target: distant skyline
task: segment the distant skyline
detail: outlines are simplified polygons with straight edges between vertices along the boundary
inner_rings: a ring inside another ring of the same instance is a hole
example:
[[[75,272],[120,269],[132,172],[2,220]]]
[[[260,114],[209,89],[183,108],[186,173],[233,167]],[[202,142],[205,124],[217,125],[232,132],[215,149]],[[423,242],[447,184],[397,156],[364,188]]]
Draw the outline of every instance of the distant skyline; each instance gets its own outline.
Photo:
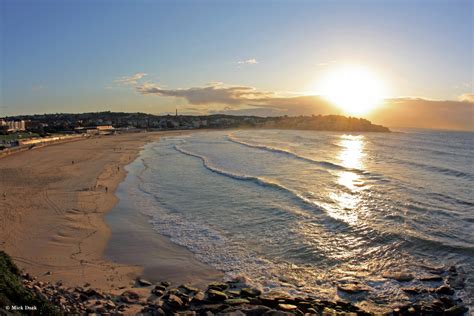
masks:
[[[0,0],[1,69],[0,116],[40,113],[102,111],[146,112],[156,114],[173,113],[177,107],[181,113],[194,114],[224,113],[270,115],[326,114],[330,113],[351,114],[323,97],[322,79],[345,65],[360,65],[369,70],[387,88],[383,90],[386,101],[372,111],[359,115],[387,125],[400,125],[418,115],[433,118],[425,124],[441,128],[472,129],[474,111],[473,2],[469,0],[431,1],[363,1],[233,1],[69,0]]]

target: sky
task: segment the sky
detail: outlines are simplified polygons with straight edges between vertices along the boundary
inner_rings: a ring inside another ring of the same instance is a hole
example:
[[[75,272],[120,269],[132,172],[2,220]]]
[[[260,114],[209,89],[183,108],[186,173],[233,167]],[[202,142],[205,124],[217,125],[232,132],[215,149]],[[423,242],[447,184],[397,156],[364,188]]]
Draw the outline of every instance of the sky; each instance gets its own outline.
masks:
[[[473,34],[473,0],[397,0],[314,1],[288,0],[232,1],[72,0],[0,0],[0,103],[0,116],[41,113],[99,111],[103,110],[152,113],[157,114],[174,112],[177,107],[181,113],[197,114],[224,113],[269,115],[346,113],[343,109],[329,105],[320,95],[321,83],[328,74],[346,65],[362,65],[387,87],[384,92],[384,106],[363,115],[384,122],[388,120],[379,114],[383,108],[386,115],[393,109],[405,113],[405,109],[418,108],[439,111],[442,118],[446,116],[445,104],[451,104],[446,128],[472,128],[473,108],[474,95]]]

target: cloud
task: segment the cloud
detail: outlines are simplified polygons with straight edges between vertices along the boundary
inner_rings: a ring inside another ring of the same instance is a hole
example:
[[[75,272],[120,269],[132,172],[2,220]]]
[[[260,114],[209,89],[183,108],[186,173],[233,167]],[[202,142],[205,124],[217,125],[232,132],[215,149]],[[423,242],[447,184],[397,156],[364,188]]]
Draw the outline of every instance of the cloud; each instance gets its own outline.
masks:
[[[152,83],[139,84],[135,88],[140,94],[180,98],[185,100],[189,106],[195,106],[189,111],[205,113],[220,113],[240,115],[277,116],[285,115],[344,114],[341,109],[320,96],[296,95],[282,95],[276,92],[259,90],[253,87],[241,85],[237,86],[216,82],[200,87],[193,87],[185,89],[167,89]],[[383,104],[364,117],[375,123],[393,127],[411,127],[462,130],[473,130],[474,104],[471,94],[466,94],[462,101],[438,100],[430,100],[423,98],[417,98],[403,97],[384,100]]]
[[[209,84],[203,87],[194,87],[186,89],[165,89],[155,84],[145,83],[136,87],[137,91],[142,94],[152,94],[161,96],[178,97],[186,99],[189,103],[194,105],[215,104],[224,104],[231,105],[244,104],[248,102],[252,102],[273,94],[265,92],[258,91],[254,88],[245,86],[227,86],[221,83]]]
[[[252,65],[260,63],[254,58],[252,58],[250,59],[240,61],[236,62],[241,65],[245,64],[248,65]]]
[[[410,127],[434,129],[467,130],[474,130],[473,117],[474,119],[474,103],[465,101],[439,100],[430,100],[422,98],[406,98],[400,98],[386,99],[383,105],[375,109],[367,118],[379,124],[395,127]]]
[[[226,111],[238,111],[243,112],[250,109],[259,108],[259,112],[262,113],[262,109],[267,109],[271,115],[295,115],[319,113],[323,114],[336,113],[340,111],[333,107],[330,103],[318,96],[280,96],[274,92],[263,91],[247,86],[231,86],[219,83],[202,87],[194,87],[186,89],[165,89],[155,84],[147,83],[136,86],[136,90],[143,95],[154,95],[168,97],[184,98],[189,104],[202,106],[221,105],[220,109]]]
[[[460,101],[474,103],[474,93],[464,93],[466,94],[462,94],[459,98]]]
[[[137,81],[141,79],[146,76],[147,76],[147,74],[142,72],[138,72],[130,76],[122,76],[121,78],[114,80],[114,83],[121,85],[135,85],[139,82]]]

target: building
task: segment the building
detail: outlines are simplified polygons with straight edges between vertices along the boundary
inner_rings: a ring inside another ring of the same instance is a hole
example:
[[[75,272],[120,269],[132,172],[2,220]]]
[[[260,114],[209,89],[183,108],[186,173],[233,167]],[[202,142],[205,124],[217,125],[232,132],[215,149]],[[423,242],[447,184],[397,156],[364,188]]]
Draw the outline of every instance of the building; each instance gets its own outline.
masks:
[[[7,131],[10,132],[25,131],[26,129],[26,124],[24,120],[19,120],[7,121],[3,119],[0,119],[0,126],[3,127],[7,126]]]
[[[84,133],[92,135],[97,135],[99,134],[104,135],[109,134],[113,134],[115,129],[112,125],[96,125],[98,126],[82,127],[77,127],[76,126],[75,131],[79,133]]]

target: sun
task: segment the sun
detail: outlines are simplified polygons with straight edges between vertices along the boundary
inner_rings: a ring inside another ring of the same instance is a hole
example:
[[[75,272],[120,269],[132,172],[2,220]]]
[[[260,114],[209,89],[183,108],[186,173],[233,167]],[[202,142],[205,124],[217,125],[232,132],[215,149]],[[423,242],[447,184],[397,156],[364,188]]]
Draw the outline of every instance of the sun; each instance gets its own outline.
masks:
[[[362,66],[351,65],[341,67],[329,72],[326,77],[322,79],[319,89],[321,95],[340,108],[347,114],[358,115],[366,114],[372,110],[380,104],[386,95],[386,90],[382,81],[373,73],[369,69]]]

